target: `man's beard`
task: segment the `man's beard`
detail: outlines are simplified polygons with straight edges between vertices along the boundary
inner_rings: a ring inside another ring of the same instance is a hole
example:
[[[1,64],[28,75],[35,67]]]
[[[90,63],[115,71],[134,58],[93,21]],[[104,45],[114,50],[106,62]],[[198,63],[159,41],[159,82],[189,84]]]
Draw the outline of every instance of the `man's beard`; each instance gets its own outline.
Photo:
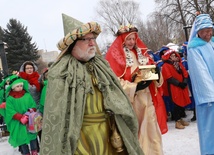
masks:
[[[79,57],[77,59],[81,61],[87,62],[88,61],[95,56],[96,51],[96,47],[94,46],[92,47],[90,47],[85,51],[82,50],[78,47],[75,48],[76,52],[75,50],[77,56]]]

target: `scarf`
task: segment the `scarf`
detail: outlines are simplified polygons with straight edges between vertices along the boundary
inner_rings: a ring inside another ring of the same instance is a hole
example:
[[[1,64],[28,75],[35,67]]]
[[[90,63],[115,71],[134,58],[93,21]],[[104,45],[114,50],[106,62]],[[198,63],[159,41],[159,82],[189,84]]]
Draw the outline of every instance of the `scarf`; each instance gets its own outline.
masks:
[[[19,91],[15,91],[11,90],[9,94],[11,96],[15,98],[21,98],[23,95],[24,97],[24,95],[26,91],[25,90]]]
[[[30,85],[35,85],[38,92],[40,91],[41,87],[39,81],[40,74],[39,76],[38,72],[33,72],[32,74],[28,74],[25,72],[20,72],[19,75],[20,77],[28,81]]]

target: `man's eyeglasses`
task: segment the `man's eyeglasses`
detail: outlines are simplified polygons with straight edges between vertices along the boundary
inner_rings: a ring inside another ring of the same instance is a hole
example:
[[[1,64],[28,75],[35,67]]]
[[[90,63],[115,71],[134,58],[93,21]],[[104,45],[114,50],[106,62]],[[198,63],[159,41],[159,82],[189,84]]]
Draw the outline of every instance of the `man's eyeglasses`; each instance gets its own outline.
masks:
[[[94,38],[83,38],[77,39],[83,41],[85,43],[89,43],[91,41],[96,41],[96,40],[95,36]]]

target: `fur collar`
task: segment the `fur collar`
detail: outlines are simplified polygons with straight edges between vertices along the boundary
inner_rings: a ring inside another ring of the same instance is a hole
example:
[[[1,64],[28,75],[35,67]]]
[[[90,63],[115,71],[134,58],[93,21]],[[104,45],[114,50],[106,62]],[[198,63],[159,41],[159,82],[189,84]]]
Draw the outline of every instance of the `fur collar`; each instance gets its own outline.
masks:
[[[190,43],[188,44],[188,48],[195,48],[196,47],[205,45],[207,42],[198,37],[194,37]],[[211,40],[211,42],[214,42],[214,37],[212,37]]]

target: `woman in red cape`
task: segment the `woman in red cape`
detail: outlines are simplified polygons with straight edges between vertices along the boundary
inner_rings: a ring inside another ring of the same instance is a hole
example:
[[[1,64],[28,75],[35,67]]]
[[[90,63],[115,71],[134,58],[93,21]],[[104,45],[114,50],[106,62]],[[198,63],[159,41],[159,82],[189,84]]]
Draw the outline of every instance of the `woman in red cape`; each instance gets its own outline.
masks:
[[[106,56],[106,60],[109,62],[110,66],[120,80],[121,84],[130,100],[136,113],[138,119],[139,125],[139,132],[138,136],[141,147],[146,155],[163,155],[162,144],[161,132],[159,128],[155,111],[156,111],[153,102],[158,102],[157,95],[157,86],[159,86],[163,83],[155,81],[146,81],[138,80],[140,76],[139,71],[139,65],[153,65],[154,61],[152,60],[147,52],[147,48],[143,42],[139,39],[137,32],[137,28],[130,25],[121,28],[117,33],[117,37],[108,50]],[[167,130],[166,119],[165,121],[165,133]],[[163,114],[165,118],[165,111]]]

